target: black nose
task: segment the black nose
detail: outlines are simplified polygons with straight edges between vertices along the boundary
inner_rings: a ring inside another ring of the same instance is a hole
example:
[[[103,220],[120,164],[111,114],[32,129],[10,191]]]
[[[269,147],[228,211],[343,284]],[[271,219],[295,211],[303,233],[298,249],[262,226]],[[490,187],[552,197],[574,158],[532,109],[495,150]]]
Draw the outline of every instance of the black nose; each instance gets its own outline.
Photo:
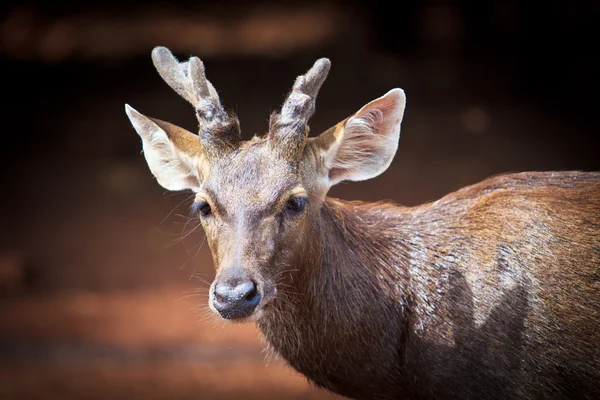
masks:
[[[214,291],[213,304],[215,308],[223,318],[228,319],[244,318],[252,314],[261,300],[261,296],[256,285],[252,280],[246,279],[236,279],[234,280],[221,282],[216,284]]]

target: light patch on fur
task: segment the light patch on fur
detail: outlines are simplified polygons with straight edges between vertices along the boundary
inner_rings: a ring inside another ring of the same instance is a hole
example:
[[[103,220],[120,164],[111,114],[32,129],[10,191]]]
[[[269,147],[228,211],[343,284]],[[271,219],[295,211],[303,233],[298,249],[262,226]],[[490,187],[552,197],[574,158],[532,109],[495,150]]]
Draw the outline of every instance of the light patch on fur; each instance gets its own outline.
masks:
[[[427,291],[428,284],[427,280],[428,276],[422,273],[422,269],[421,260],[429,258],[427,247],[419,236],[416,235],[410,239],[415,244],[409,251],[408,264],[409,274],[416,298],[414,303],[416,323],[415,328],[418,333],[424,332],[428,324],[427,315],[434,315],[435,309],[434,303],[427,298],[428,290]]]

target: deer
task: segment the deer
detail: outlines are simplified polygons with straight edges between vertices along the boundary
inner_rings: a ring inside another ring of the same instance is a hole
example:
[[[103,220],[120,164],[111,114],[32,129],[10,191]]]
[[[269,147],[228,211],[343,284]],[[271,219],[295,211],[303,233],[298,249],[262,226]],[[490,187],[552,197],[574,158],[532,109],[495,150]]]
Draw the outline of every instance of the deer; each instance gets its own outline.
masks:
[[[237,116],[224,108],[213,85],[206,78],[204,63],[195,56],[182,63],[165,47],[156,47],[152,52],[152,61],[163,80],[194,107],[199,124],[199,134],[145,115],[126,105],[126,112],[141,140],[146,163],[160,185],[170,191],[192,190],[194,197],[192,209],[205,233],[215,268],[215,278],[210,287],[209,308],[222,318],[235,323],[255,322],[268,348],[316,386],[353,399],[600,399],[600,173],[576,171],[522,172],[494,176],[423,205],[408,207],[388,202],[367,203],[326,197],[330,187],[344,181],[360,181],[376,177],[388,168],[397,150],[406,100],[404,91],[396,87],[321,134],[310,138],[308,122],[315,111],[315,100],[330,70],[330,61],[323,57],[295,81],[280,110],[271,115],[267,134],[243,141]]]

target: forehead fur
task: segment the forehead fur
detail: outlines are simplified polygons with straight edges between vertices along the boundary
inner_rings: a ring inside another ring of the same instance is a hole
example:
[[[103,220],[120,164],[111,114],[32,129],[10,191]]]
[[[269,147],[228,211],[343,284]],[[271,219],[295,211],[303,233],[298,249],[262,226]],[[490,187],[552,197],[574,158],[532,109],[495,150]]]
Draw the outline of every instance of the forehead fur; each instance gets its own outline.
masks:
[[[203,187],[205,191],[215,198],[214,200],[227,208],[233,207],[238,208],[245,204],[255,203],[257,207],[276,201],[283,192],[300,185],[300,181],[298,164],[277,156],[266,138],[254,138],[249,141],[242,142],[238,148],[211,161]]]

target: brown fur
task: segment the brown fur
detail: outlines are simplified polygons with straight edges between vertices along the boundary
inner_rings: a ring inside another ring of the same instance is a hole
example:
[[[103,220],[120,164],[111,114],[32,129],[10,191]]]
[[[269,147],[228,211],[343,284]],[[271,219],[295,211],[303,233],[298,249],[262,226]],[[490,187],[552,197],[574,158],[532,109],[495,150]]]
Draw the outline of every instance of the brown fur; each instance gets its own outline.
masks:
[[[306,238],[307,255],[298,261],[299,273],[287,282],[294,287],[278,295],[270,312],[257,323],[270,344],[297,369],[319,385],[349,397],[378,399],[415,398],[599,398],[600,385],[600,173],[563,172],[559,173],[525,173],[495,177],[447,196],[436,202],[411,209],[383,203],[369,204],[328,199]]]

